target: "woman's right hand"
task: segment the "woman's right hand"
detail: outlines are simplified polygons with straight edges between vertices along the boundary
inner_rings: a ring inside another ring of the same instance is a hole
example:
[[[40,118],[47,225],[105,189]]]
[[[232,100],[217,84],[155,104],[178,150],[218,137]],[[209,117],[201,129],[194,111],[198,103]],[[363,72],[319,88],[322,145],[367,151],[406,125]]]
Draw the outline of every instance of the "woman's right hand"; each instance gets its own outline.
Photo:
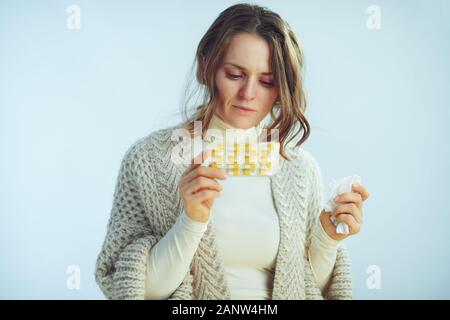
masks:
[[[216,179],[226,180],[226,177],[224,169],[201,166],[201,156],[205,157],[209,156],[209,151],[205,151],[193,160],[194,163],[189,166],[183,173],[178,184],[181,198],[187,215],[195,221],[204,222],[208,221],[215,198],[221,195],[222,188]]]

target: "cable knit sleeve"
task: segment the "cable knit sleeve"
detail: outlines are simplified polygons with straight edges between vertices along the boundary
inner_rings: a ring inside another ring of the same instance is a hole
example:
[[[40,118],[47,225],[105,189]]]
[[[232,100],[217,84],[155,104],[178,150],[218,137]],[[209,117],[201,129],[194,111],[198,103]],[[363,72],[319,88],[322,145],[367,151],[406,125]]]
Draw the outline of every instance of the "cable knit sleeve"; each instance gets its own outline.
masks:
[[[321,294],[311,268],[310,262],[305,264],[306,268],[306,290],[311,290],[311,295],[314,296],[312,292],[319,293],[325,299],[335,300],[352,299],[352,279],[350,269],[350,262],[345,245],[341,242],[337,248],[336,261],[332,271],[330,280],[328,284],[328,288],[324,288]],[[314,227],[320,222],[319,218],[323,208],[323,182],[320,168],[317,162],[311,155],[307,154],[307,160],[310,173],[311,196],[308,208],[308,223],[306,245],[306,252],[309,252],[314,232]]]
[[[148,220],[145,216],[145,211],[134,175],[134,165],[139,144],[135,143],[126,153],[122,161],[118,176],[113,199],[113,204],[107,228],[106,235],[101,251],[97,258],[95,275],[96,281],[104,294],[109,299],[139,299],[144,297],[146,268],[146,260],[150,249],[158,240],[156,236],[152,235]]]

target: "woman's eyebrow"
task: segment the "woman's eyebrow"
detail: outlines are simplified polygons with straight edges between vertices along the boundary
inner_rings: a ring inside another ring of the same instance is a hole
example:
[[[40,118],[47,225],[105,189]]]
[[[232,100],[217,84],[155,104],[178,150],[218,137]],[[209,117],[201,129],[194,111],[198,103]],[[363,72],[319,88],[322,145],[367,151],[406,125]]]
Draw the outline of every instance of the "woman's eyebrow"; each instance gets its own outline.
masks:
[[[228,64],[233,66],[239,69],[246,71],[246,68],[244,67],[231,62],[226,62],[223,64]],[[263,72],[260,74],[265,75],[271,75],[274,73],[270,72]]]

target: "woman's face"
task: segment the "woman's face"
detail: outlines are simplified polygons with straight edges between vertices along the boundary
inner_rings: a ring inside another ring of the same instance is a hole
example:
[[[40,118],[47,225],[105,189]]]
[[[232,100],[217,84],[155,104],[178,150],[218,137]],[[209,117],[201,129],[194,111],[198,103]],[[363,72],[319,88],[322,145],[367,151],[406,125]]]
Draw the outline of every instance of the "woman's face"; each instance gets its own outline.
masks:
[[[261,37],[255,34],[242,33],[234,36],[230,41],[229,47],[222,64],[216,73],[215,80],[218,93],[217,97],[218,101],[217,113],[222,117],[225,122],[236,128],[246,129],[256,125],[268,114],[273,106],[278,94],[274,82],[274,78],[272,74],[270,59],[270,48],[268,43]]]

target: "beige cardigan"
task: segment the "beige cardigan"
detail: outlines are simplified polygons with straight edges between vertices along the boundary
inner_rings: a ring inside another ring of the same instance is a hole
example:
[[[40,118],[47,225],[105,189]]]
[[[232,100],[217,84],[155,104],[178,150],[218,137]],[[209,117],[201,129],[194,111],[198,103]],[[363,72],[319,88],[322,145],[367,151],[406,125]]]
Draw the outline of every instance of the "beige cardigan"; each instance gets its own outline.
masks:
[[[182,126],[181,125],[157,131],[135,142],[127,151],[122,161],[117,181],[111,213],[103,246],[97,259],[95,277],[99,286],[108,299],[143,299],[145,291],[146,263],[150,249],[166,234],[184,209],[180,199],[177,184],[182,173],[188,165],[174,164],[171,159],[172,149],[180,142],[171,140],[172,131]],[[272,194],[280,225],[280,241],[276,262],[272,296],[273,300],[286,299],[352,299],[352,285],[349,260],[344,244],[339,246],[335,265],[329,287],[323,297],[315,281],[307,256],[312,234],[312,228],[316,222],[322,209],[322,179],[318,164],[308,152],[301,148],[292,149],[289,145],[286,149],[290,161],[280,157],[280,169],[270,178]],[[169,299],[230,299],[230,293],[227,285],[223,264],[216,241],[213,223],[211,219],[191,263],[190,271],[186,275],[183,281]]]

